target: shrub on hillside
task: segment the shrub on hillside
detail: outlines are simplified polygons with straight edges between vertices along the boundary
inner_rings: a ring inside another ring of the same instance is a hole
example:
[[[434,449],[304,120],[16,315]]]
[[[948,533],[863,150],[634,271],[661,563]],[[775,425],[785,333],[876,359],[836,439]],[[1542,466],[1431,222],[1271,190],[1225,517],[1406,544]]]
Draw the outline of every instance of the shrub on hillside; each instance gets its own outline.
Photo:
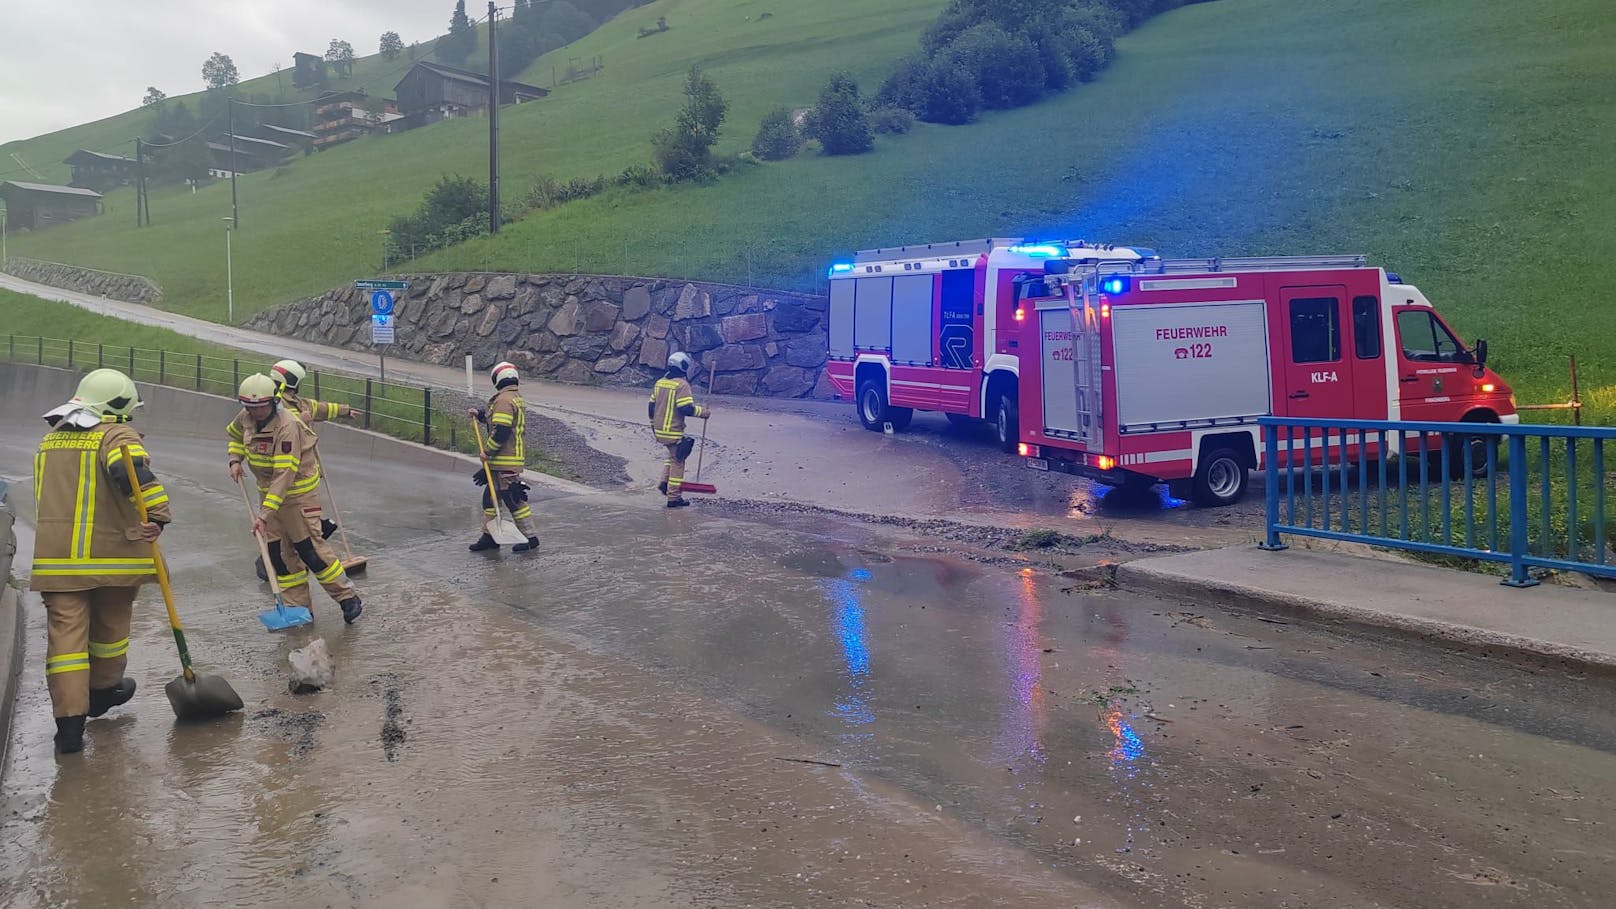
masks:
[[[914,113],[909,110],[899,107],[880,107],[871,111],[869,116],[872,127],[876,133],[887,134],[903,134],[908,132],[914,127],[916,120]]]
[[[1024,33],[1013,34],[993,23],[982,23],[965,30],[951,42],[940,57],[944,65],[952,65],[973,75],[976,80],[983,106],[990,109],[1003,109],[1024,106],[1042,97],[1046,88],[1044,66],[1030,38]]]
[[[937,63],[929,67],[926,77],[924,98],[918,116],[927,122],[956,125],[972,122],[983,105],[978,83],[972,74],[949,64]]]
[[[833,75],[819,96],[819,100],[809,118],[806,130],[809,136],[818,140],[825,154],[830,155],[858,154],[872,150],[874,143],[873,131],[856,83],[846,72]]]
[[[885,81],[875,95],[874,102],[877,107],[894,107],[906,109],[917,114],[924,110],[928,91],[928,81],[930,77],[931,61],[923,55],[913,54],[900,59],[894,71]]]
[[[687,99],[673,126],[662,130],[653,136],[653,156],[658,169],[669,182],[708,180],[716,174],[711,149],[716,143],[728,106],[715,84],[698,67],[693,66],[688,74],[684,93]]]
[[[758,159],[774,161],[787,159],[796,155],[802,146],[803,138],[788,109],[779,106],[764,117],[751,147],[752,152]]]
[[[421,204],[414,213],[395,217],[390,224],[388,238],[389,258],[396,261],[411,258],[429,250],[447,246],[486,230],[489,207],[489,195],[486,185],[472,178],[444,176],[426,193]]]

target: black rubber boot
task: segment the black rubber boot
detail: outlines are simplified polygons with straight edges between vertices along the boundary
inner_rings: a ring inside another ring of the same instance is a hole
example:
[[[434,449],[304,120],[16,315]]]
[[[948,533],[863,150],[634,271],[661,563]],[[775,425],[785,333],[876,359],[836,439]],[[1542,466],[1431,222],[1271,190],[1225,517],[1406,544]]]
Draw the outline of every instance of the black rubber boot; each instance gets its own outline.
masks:
[[[492,550],[497,550],[499,545],[486,531],[477,541],[469,545],[468,549],[473,552]]]
[[[666,504],[666,508],[672,508],[685,507],[690,505],[690,502],[682,497],[669,499]]]
[[[666,495],[667,491],[667,480],[659,481],[658,490],[662,495]]]
[[[361,598],[356,595],[346,600],[342,601],[338,604],[341,608],[345,623],[350,624],[354,623],[362,615],[363,609]]]
[[[327,518],[322,518],[321,523],[321,527],[322,539],[328,539],[338,530],[338,525],[333,521]]]
[[[56,718],[57,731],[54,738],[56,752],[60,754],[69,754],[83,751],[83,735],[86,719],[84,715],[73,716]]]
[[[116,687],[102,689],[90,689],[88,717],[100,717],[113,708],[128,702],[133,696],[136,690],[136,681],[125,676]]]
[[[525,543],[516,544],[512,546],[512,552],[516,553],[532,551],[539,548],[540,542],[537,537],[528,537]]]

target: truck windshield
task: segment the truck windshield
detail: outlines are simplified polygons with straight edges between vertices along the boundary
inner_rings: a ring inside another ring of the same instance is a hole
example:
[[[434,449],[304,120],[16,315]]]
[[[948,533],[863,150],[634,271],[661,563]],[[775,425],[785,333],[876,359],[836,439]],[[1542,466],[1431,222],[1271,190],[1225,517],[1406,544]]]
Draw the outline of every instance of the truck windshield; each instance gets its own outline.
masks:
[[[1436,317],[1432,311],[1421,309],[1406,309],[1398,312],[1396,319],[1397,332],[1404,357],[1410,361],[1421,362],[1460,363],[1469,361],[1469,356],[1464,347]]]

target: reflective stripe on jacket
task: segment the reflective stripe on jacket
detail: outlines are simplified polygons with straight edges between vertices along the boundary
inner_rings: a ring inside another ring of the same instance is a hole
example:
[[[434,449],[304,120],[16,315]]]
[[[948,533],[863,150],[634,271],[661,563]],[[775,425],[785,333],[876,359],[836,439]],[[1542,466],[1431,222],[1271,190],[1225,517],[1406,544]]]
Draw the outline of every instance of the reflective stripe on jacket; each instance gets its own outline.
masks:
[[[508,387],[497,392],[490,398],[487,409],[489,434],[484,443],[490,457],[488,462],[491,468],[501,470],[521,470],[525,468],[525,403],[516,387]],[[509,428],[510,434],[503,444],[496,445],[492,438],[493,431],[502,427]]]
[[[283,405],[297,412],[306,423],[334,420],[340,415],[340,405],[330,402],[323,402],[310,398],[304,398],[294,391],[283,386],[280,395]]]
[[[693,416],[700,416],[703,411],[701,407],[695,404],[691,387],[686,379],[664,377],[655,383],[651,396],[651,426],[658,442],[678,442],[684,435],[686,417],[682,409],[690,408]]]
[[[227,427],[229,461],[243,461],[257,479],[265,510],[276,511],[292,499],[314,493],[318,488],[321,478],[313,448],[318,436],[287,406],[278,406],[269,421],[259,429],[244,408]]]
[[[126,446],[139,474],[150,519],[164,524],[172,520],[167,491],[149,469],[149,455],[142,445],[140,434],[126,423],[104,423],[92,430],[61,429],[44,436],[34,460],[34,485],[38,514],[30,588],[37,591],[75,591],[103,587],[136,586],[156,580],[150,544],[131,538],[140,522],[120,449]]]

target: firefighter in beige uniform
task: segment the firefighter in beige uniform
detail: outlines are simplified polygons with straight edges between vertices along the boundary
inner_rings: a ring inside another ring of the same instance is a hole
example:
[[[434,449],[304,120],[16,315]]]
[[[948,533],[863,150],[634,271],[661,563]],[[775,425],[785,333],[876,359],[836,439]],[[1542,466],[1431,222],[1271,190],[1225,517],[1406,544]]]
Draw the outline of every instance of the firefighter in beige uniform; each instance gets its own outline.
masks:
[[[34,464],[35,497],[38,515],[30,588],[40,593],[48,615],[46,677],[56,723],[55,746],[60,754],[82,751],[85,721],[126,702],[135,694],[135,680],[125,677],[133,603],[140,586],[157,580],[151,544],[171,518],[167,493],[150,470],[141,435],[127,423],[140,403],[135,385],[125,374],[113,369],[98,369],[85,376],[70,402],[43,415],[52,429],[42,440]],[[141,483],[149,521],[140,522],[123,456],[124,445]]]
[[[708,419],[712,408],[696,405],[687,377],[693,365],[691,357],[682,351],[669,355],[666,374],[655,383],[648,405],[648,414],[656,440],[667,448],[667,454],[659,488],[667,497],[666,508],[682,507],[690,503],[681,495],[685,462],[696,441],[685,436],[685,419],[690,416]]]
[[[256,477],[263,502],[253,521],[253,532],[264,534],[272,567],[288,604],[307,607],[312,604],[308,584],[310,571],[341,608],[345,622],[353,623],[362,613],[362,603],[336,555],[321,536],[321,505],[317,494],[321,475],[311,452],[317,437],[295,413],[278,402],[274,381],[260,373],[243,379],[237,395],[244,408],[227,428],[229,469],[232,479],[240,482],[244,475],[243,461]]]
[[[509,509],[513,521],[527,541],[512,546],[512,552],[535,551],[539,545],[537,529],[527,497],[527,486],[522,480],[525,463],[525,425],[526,405],[519,392],[519,372],[510,362],[500,362],[491,369],[490,378],[496,390],[485,408],[469,408],[468,413],[487,427],[480,456],[493,475],[498,491],[484,489],[483,501],[484,513],[489,518],[497,517],[497,508],[492,497],[496,492]],[[480,551],[499,549],[499,544],[486,531],[468,549]],[[486,487],[488,479],[480,467],[472,479],[477,485]]]
[[[301,383],[306,377],[306,368],[296,360],[282,359],[271,366],[270,375],[277,385],[277,395],[286,408],[298,414],[305,424],[334,420],[341,416],[351,419],[358,419],[364,412],[352,407],[345,408],[333,402],[324,402],[301,396]],[[337,524],[329,518],[321,518],[321,537],[328,540],[337,529]]]

